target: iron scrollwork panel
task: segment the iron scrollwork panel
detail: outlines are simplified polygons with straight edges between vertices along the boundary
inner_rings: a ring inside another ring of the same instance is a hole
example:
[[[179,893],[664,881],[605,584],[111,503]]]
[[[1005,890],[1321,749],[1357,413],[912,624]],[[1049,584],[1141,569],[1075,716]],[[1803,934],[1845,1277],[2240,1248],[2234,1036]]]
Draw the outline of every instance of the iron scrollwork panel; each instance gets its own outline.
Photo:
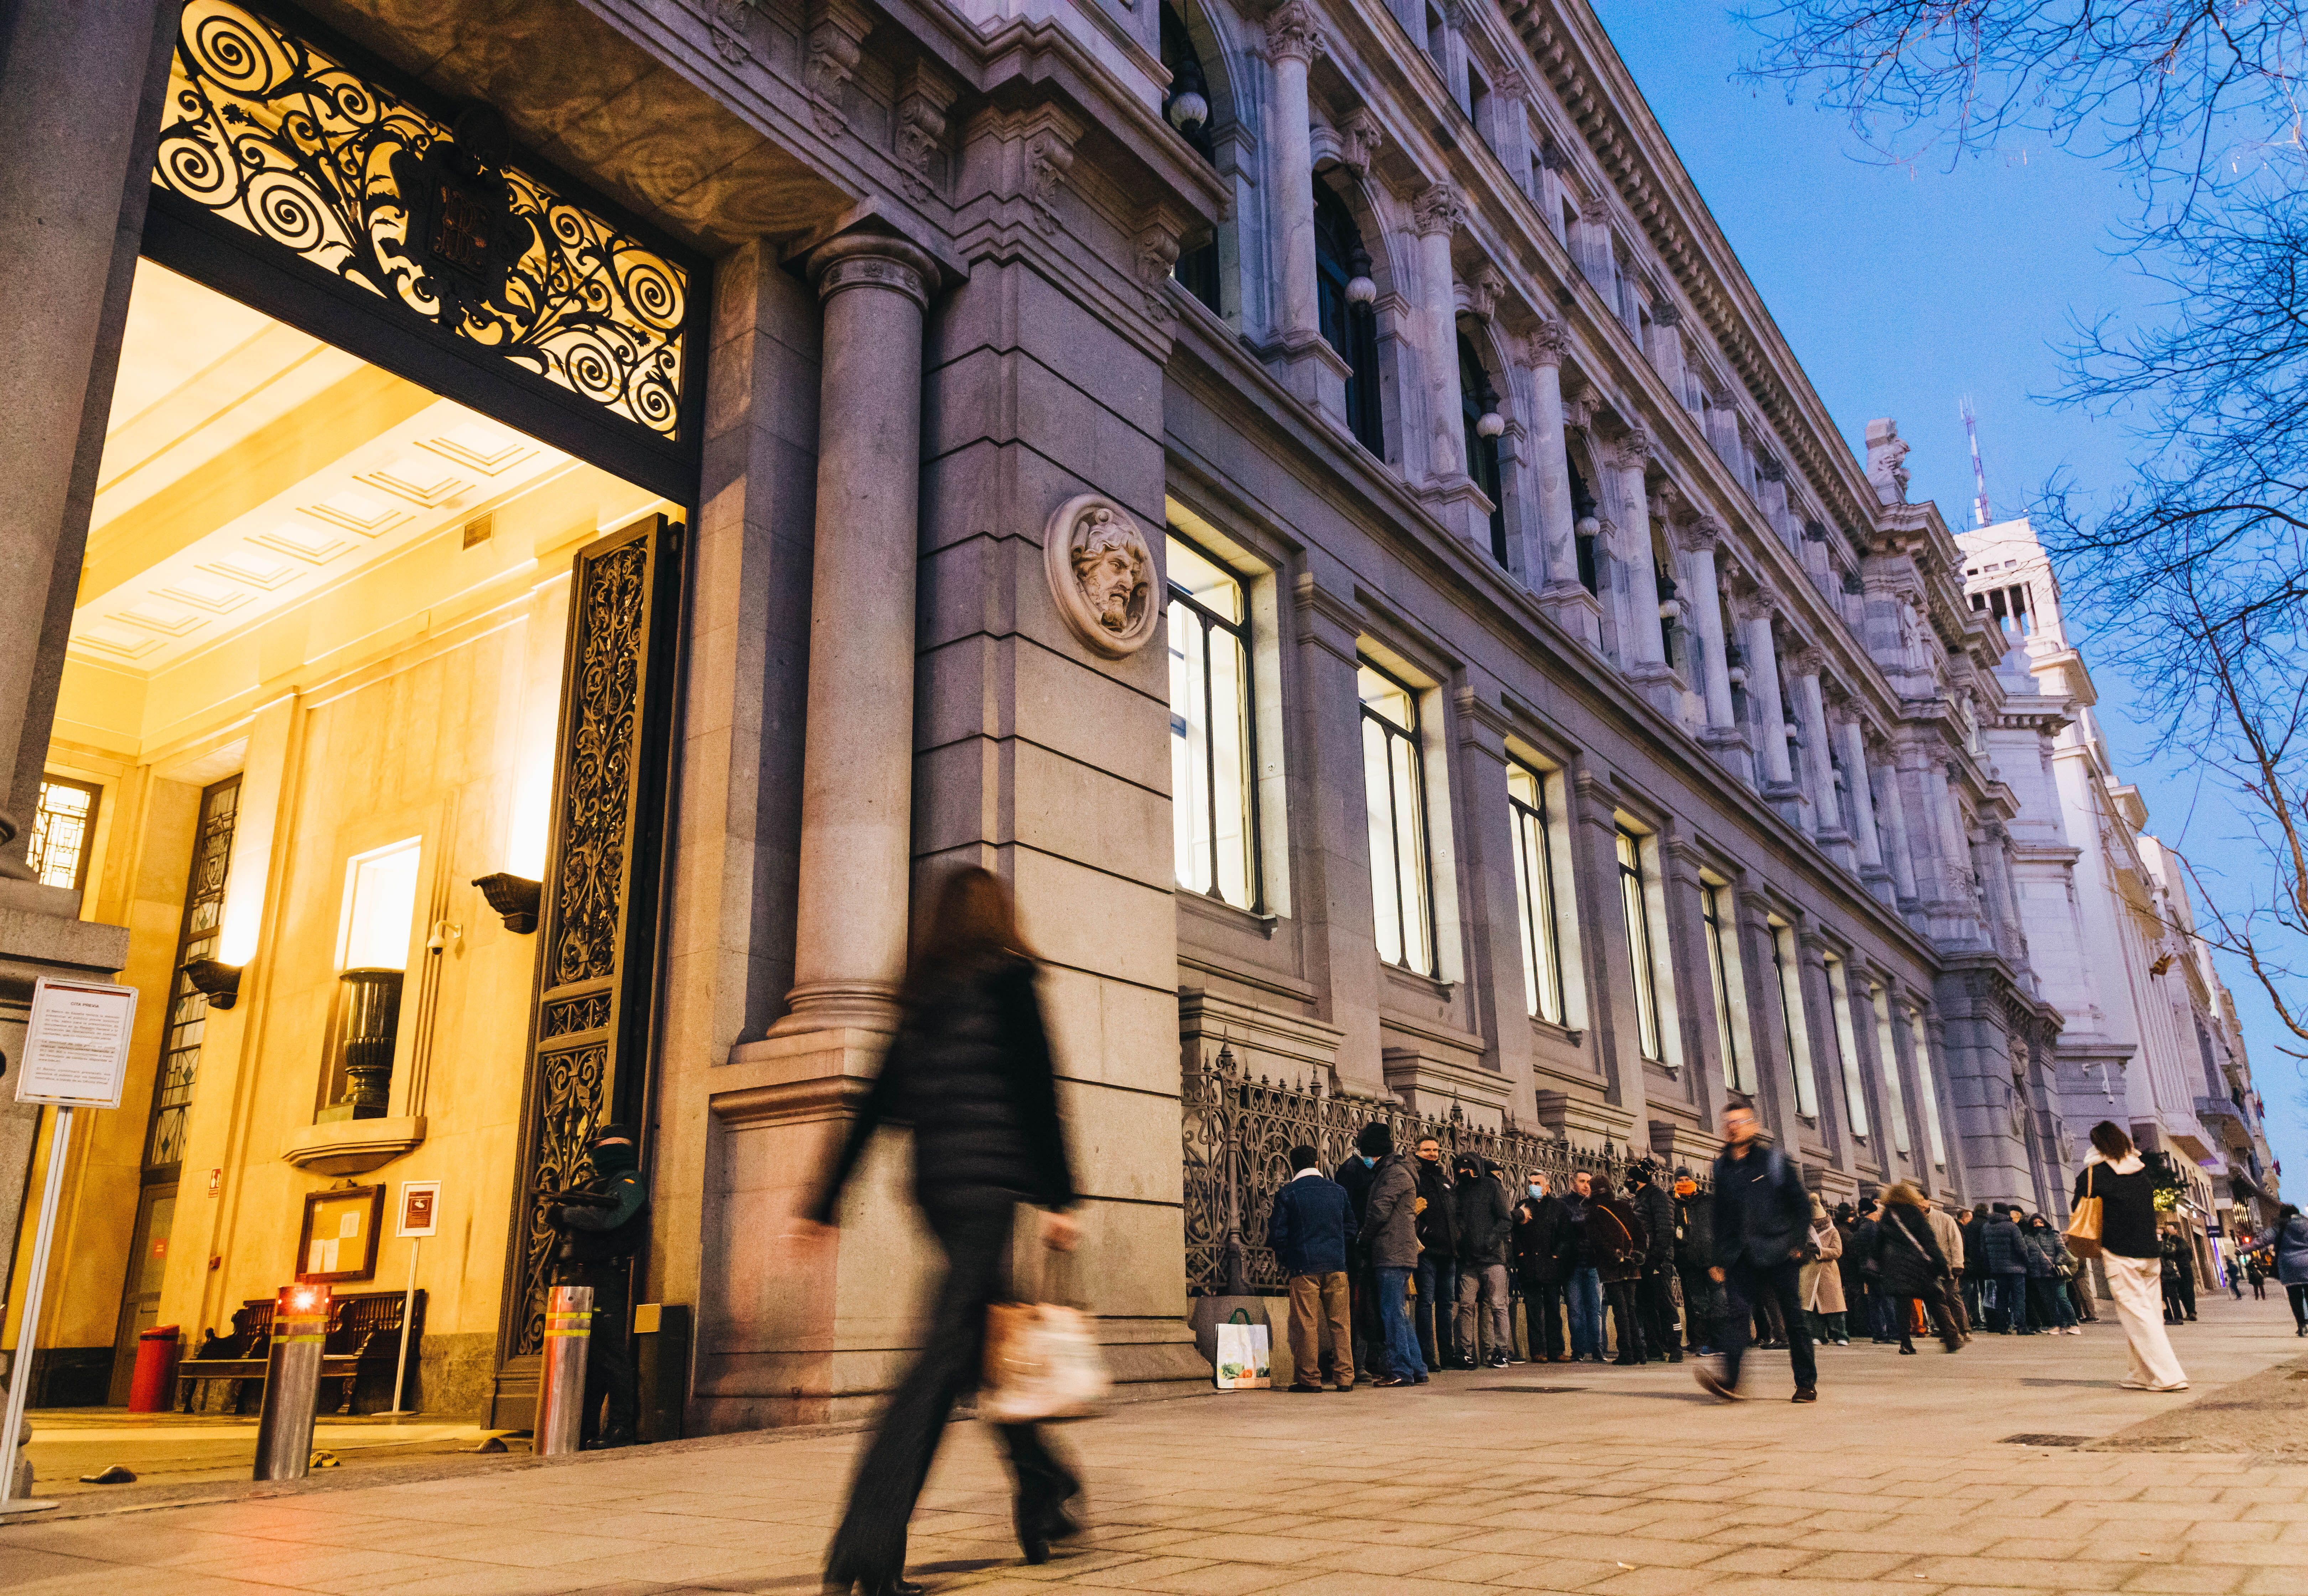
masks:
[[[332,277],[370,291],[665,441],[678,436],[691,280],[682,265],[509,163],[502,123],[483,107],[461,114],[453,128],[349,70],[307,41],[228,0],[191,0],[183,14],[152,182],[159,188],[293,254]]]
[[[533,1193],[566,1186],[581,1171],[594,1131],[635,1106],[646,1035],[647,985],[653,972],[653,853],[647,836],[670,683],[660,664],[670,613],[675,526],[658,519],[580,552],[574,571],[555,785],[554,849],[546,883],[533,1048],[509,1279],[505,1359],[530,1357],[542,1350],[545,1304],[556,1240]]]
[[[1407,1152],[1425,1136],[1439,1141],[1446,1164],[1462,1151],[1497,1163],[1512,1177],[1536,1169],[1546,1175],[1551,1189],[1563,1190],[1576,1169],[1607,1172],[1619,1180],[1636,1152],[1608,1144],[1596,1152],[1510,1123],[1496,1132],[1473,1124],[1456,1112],[1438,1117],[1413,1114],[1398,1099],[1340,1096],[1321,1089],[1249,1077],[1226,1048],[1210,1059],[1191,1051],[1184,1068],[1182,1107],[1187,1284],[1190,1294],[1280,1294],[1285,1275],[1266,1242],[1266,1225],[1275,1195],[1290,1178],[1289,1152],[1298,1144],[1313,1146],[1324,1172],[1334,1170],[1352,1153],[1361,1128],[1375,1121],[1389,1125],[1397,1149]]]

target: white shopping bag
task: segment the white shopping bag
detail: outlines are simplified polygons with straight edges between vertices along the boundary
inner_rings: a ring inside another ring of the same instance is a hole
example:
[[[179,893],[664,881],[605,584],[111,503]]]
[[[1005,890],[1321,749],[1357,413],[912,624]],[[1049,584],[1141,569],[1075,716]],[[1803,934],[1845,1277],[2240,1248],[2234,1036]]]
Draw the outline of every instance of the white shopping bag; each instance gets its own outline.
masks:
[[[1017,1423],[1090,1417],[1110,1391],[1111,1382],[1089,1316],[1072,1307],[1050,1303],[1006,1303],[988,1307],[985,1376],[977,1402],[979,1417],[995,1423]]]
[[[1271,1385],[1270,1359],[1270,1329],[1268,1324],[1251,1323],[1245,1311],[1237,1308],[1227,1322],[1218,1324],[1214,1383],[1219,1390],[1269,1389]]]

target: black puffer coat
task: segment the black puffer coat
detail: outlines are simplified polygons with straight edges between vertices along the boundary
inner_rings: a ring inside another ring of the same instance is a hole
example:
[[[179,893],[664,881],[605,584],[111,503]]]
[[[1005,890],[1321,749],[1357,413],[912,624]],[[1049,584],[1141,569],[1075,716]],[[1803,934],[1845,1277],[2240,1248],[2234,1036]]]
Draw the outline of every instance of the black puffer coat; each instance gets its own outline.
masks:
[[[1875,1239],[1874,1256],[1878,1272],[1874,1278],[1879,1290],[1895,1297],[1930,1297],[1935,1281],[1950,1276],[1949,1265],[1922,1210],[1894,1203],[1885,1204]]]
[[[2001,1275],[2025,1274],[2028,1271],[2028,1253],[2018,1227],[2007,1213],[1991,1213],[1982,1231],[1982,1247],[1987,1273]]]
[[[1023,1201],[1060,1210],[1074,1203],[1076,1193],[1057,1108],[1054,1066],[1035,989],[1034,966],[1024,959],[1006,955],[952,971],[910,998],[882,1067],[809,1215],[831,1223],[840,1192],[875,1127],[886,1121],[912,1126],[916,1199],[927,1210],[962,1210]]]
[[[1654,1180],[1630,1186],[1625,1195],[1647,1231],[1647,1247],[1643,1263],[1646,1272],[1664,1271],[1674,1264],[1675,1205],[1671,1195]]]
[[[1495,1176],[1478,1170],[1471,1176],[1460,1174],[1454,1194],[1458,1266],[1463,1268],[1508,1264],[1511,1221],[1504,1189]]]

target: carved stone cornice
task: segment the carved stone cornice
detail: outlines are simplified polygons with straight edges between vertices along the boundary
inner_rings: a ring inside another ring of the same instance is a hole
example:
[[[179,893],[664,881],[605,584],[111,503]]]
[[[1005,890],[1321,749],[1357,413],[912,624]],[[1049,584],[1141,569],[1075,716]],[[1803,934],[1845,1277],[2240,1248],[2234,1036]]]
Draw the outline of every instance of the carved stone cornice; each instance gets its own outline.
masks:
[[[1744,624],[1751,624],[1757,620],[1770,620],[1775,617],[1778,606],[1777,594],[1768,585],[1759,585],[1733,596],[1730,605],[1735,618]]]
[[[1653,443],[1647,430],[1639,424],[1631,426],[1614,444],[1612,450],[1612,462],[1620,469],[1632,471],[1645,470],[1653,453]]]
[[[1417,234],[1423,238],[1438,235],[1448,236],[1455,232],[1466,221],[1467,209],[1454,185],[1446,179],[1431,183],[1417,195],[1413,204],[1414,225]]]
[[[1529,335],[1527,342],[1528,358],[1531,366],[1560,368],[1568,351],[1568,332],[1561,320],[1542,321],[1537,328]]]
[[[1788,658],[1788,670],[1796,677],[1818,677],[1825,667],[1825,654],[1821,649],[1814,645],[1805,644],[1793,651]]]
[[[897,150],[902,168],[900,183],[916,203],[925,203],[934,195],[933,160],[943,151],[948,125],[947,114],[958,92],[952,82],[926,55],[917,58],[904,78],[897,103]]]
[[[1304,0],[1284,0],[1266,19],[1267,50],[1270,59],[1278,62],[1287,59],[1308,63],[1326,50],[1327,43],[1313,7]]]
[[[862,44],[874,25],[874,14],[856,0],[814,0],[808,17],[804,80],[810,97],[813,117],[820,134],[830,138],[840,134],[847,125],[846,90],[862,55]]]

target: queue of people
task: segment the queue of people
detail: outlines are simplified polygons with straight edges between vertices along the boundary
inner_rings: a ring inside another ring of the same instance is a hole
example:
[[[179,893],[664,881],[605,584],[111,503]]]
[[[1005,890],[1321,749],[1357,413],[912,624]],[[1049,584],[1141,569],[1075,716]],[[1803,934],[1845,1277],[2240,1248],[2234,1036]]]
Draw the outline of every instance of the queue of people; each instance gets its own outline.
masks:
[[[1735,1400],[1748,1349],[1787,1350],[1796,1402],[1817,1400],[1817,1347],[1847,1347],[1857,1338],[1913,1356],[1922,1335],[1957,1353],[1976,1335],[2075,1334],[2099,1316],[2087,1268],[2047,1216],[2006,1202],[1950,1210],[1906,1180],[1830,1210],[1743,1103],[1726,1111],[1724,1145],[1705,1193],[1690,1171],[1638,1160],[1618,1182],[1602,1169],[1575,1169],[1560,1186],[1543,1170],[1515,1177],[1494,1161],[1463,1152],[1448,1160],[1434,1137],[1399,1152],[1385,1123],[1365,1126],[1354,1156],[1326,1178],[1311,1146],[1293,1152],[1294,1178],[1276,1199],[1269,1236],[1289,1278],[1296,1392],[1423,1385],[1437,1372],[1532,1362],[1638,1365],[1699,1359],[1701,1387]],[[2186,1387],[2162,1325],[2194,1318],[2192,1291],[2175,1291],[2170,1278],[2192,1283],[2187,1247],[2159,1227],[2141,1161],[2120,1127],[2104,1124],[2075,1195],[2103,1199],[2108,1277],[2134,1361],[2127,1385],[2165,1392]],[[2308,1335],[2308,1221],[2287,1206],[2263,1272],[2288,1271],[2295,1320]],[[2150,1337],[2136,1313],[2140,1291],[2168,1299]]]

